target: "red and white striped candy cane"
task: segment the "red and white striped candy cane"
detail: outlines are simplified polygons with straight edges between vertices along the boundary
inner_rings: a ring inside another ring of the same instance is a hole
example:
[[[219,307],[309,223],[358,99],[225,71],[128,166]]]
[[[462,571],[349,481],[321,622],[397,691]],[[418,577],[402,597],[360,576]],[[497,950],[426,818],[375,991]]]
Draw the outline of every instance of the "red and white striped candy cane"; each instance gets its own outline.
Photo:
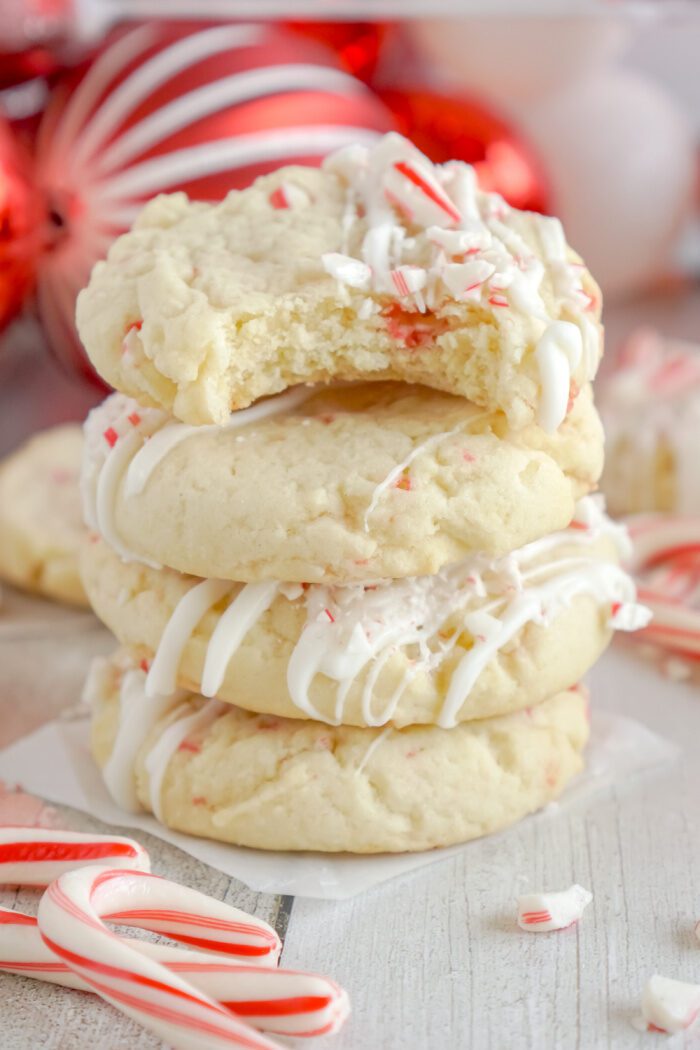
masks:
[[[162,964],[254,1027],[274,1033],[300,1037],[331,1034],[339,1029],[349,1013],[348,995],[335,982],[319,975],[238,964],[220,960],[208,953],[185,950],[173,946],[130,940],[128,945],[141,954]],[[89,992],[95,990],[48,948],[41,937],[36,917],[0,908],[0,970],[6,971]],[[148,920],[142,919],[141,926],[146,926]]]
[[[638,633],[638,637],[663,646],[687,658],[700,658],[700,607],[698,609],[700,556],[700,517],[654,514],[632,518],[627,522],[633,545],[633,556],[630,568],[637,580],[639,598],[652,610],[653,618],[650,624]]]
[[[201,932],[200,943],[208,942],[217,951],[231,950],[231,955],[242,943],[267,945],[273,963],[279,951],[279,938],[269,926],[267,939],[260,936],[261,923],[227,905],[153,875],[105,868],[84,868],[64,874],[49,887],[39,904],[38,923],[45,945],[100,996],[144,1026],[177,1050],[217,1050],[234,1047],[243,1050],[269,1050],[277,1046],[185,979],[139,951],[105,927],[103,916],[119,921],[122,915],[160,911],[175,927],[170,934],[178,938],[178,919],[192,932],[186,935],[190,941]]]
[[[0,826],[0,885],[47,886],[65,872],[90,864],[110,864],[146,872],[151,869],[147,851],[135,841],[125,837],[100,835],[31,827]]]

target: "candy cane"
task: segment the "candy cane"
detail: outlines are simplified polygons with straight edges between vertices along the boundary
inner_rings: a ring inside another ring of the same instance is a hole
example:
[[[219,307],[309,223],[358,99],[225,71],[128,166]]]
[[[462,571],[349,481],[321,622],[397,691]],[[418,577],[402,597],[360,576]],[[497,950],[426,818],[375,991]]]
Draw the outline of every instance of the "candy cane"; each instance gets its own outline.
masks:
[[[633,554],[630,568],[637,575],[639,596],[652,611],[654,619],[638,634],[641,639],[654,642],[691,659],[700,657],[700,612],[686,598],[695,591],[695,577],[697,570],[694,559],[700,554],[700,518],[675,515],[654,514],[638,516],[629,520],[628,525],[633,544]],[[669,572],[658,572],[649,580],[649,573],[655,566],[667,566]],[[679,584],[683,584],[684,576],[690,585],[679,592]]]
[[[110,863],[148,873],[150,866],[148,854],[140,844],[126,837],[110,836],[29,827],[0,826],[0,884],[32,886],[47,886],[62,874],[79,866]]]
[[[45,945],[99,995],[178,1050],[215,1050],[234,1047],[244,1050],[279,1050],[278,1045],[267,1039],[180,976],[139,951],[106,928],[102,917],[144,925],[146,912],[159,917],[173,937],[233,953],[242,944],[279,949],[279,940],[271,927],[267,938],[260,937],[260,920],[252,921],[234,908],[154,875],[103,868],[84,868],[64,874],[49,887],[39,904],[38,925]]]
[[[692,551],[700,551],[700,517],[660,514],[637,516],[627,519],[626,523],[633,542],[634,553],[629,568],[636,572],[681,553]]]
[[[275,1033],[300,1037],[335,1033],[349,1013],[348,996],[334,981],[318,975],[266,967],[245,966],[218,959],[210,954],[181,949],[173,946],[130,940],[130,947],[188,981],[203,994],[215,1000],[254,1027]],[[48,948],[42,939],[36,917],[0,908],[0,970],[6,971],[89,992],[95,990]]]

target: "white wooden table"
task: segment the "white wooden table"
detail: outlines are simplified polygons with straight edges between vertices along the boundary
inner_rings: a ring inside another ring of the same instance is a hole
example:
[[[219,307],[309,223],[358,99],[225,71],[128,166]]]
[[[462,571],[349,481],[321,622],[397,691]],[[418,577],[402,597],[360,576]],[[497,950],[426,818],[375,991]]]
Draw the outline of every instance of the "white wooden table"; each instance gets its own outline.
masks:
[[[141,836],[152,856],[155,870],[267,918],[285,939],[283,964],[328,972],[348,988],[354,1005],[351,1020],[339,1036],[309,1045],[340,1050],[616,1050],[657,1045],[664,1037],[640,1034],[631,1025],[645,980],[654,972],[700,983],[700,945],[692,930],[700,912],[700,686],[671,684],[646,663],[620,649],[611,652],[592,676],[594,703],[643,721],[679,746],[679,760],[660,774],[601,795],[586,808],[563,812],[550,821],[528,823],[466,852],[342,903],[258,895],[161,841]],[[79,993],[0,974],[0,1047],[4,1050],[140,1050],[161,1044],[108,1006]],[[45,688],[29,688],[37,663],[32,641],[26,644],[26,678],[4,672],[0,649],[0,747],[10,742],[77,698],[81,661],[67,661],[62,670],[64,686],[59,696],[51,686],[52,660],[65,659],[65,644],[59,643],[43,669]],[[513,896],[528,889],[563,888],[576,881],[591,889],[595,897],[580,926],[561,933],[537,936],[519,932],[514,923]],[[16,436],[29,428],[16,400],[9,404],[2,371],[13,370],[14,394],[42,387],[57,392],[54,376],[28,377],[25,365],[0,354],[0,405]],[[0,904],[32,910],[33,894],[0,889]],[[75,828],[99,828],[95,821],[75,812],[63,814]],[[692,309],[685,326],[665,326],[680,336],[698,316]],[[674,1045],[700,1048],[700,1032]],[[624,311],[619,313],[619,327],[626,327]],[[7,429],[0,441],[9,444]]]

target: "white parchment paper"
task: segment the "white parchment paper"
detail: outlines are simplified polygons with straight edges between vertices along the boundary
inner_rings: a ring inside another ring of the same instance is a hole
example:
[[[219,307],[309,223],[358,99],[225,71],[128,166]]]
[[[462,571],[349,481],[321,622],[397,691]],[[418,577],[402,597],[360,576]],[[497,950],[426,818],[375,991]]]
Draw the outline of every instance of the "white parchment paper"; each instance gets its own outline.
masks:
[[[173,844],[207,864],[238,879],[255,891],[327,899],[344,899],[360,893],[384,881],[448,857],[460,850],[479,849],[477,842],[413,854],[363,856],[268,852],[230,846],[181,834],[163,827],[152,816],[126,814],[111,801],[89,751],[87,719],[50,722],[0,753],[0,779],[50,801],[80,809],[109,824],[143,830]],[[562,810],[589,800],[594,794],[670,760],[677,754],[675,747],[635,721],[602,712],[594,712],[586,769],[558,801],[528,820],[556,820]]]

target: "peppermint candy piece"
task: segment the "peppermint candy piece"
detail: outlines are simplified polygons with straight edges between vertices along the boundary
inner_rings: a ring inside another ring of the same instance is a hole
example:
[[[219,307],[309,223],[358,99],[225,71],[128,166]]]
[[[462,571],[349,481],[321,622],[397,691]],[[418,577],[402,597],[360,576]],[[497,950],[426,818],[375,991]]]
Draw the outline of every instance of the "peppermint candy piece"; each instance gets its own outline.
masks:
[[[528,894],[518,897],[518,924],[521,929],[532,932],[545,932],[564,929],[576,923],[581,917],[586,907],[592,900],[592,893],[575,883],[568,889],[563,891]]]
[[[689,1029],[695,1022],[700,1012],[700,985],[685,983],[656,974],[649,979],[642,995],[642,1014],[647,1030],[672,1034]]]

